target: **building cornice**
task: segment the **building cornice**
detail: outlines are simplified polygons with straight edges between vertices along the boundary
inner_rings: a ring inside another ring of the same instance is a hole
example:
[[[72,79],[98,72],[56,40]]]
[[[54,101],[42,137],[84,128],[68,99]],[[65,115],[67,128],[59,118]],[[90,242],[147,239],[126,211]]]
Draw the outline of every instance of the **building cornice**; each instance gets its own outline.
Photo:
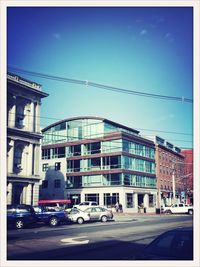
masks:
[[[184,159],[184,156],[180,153],[175,152],[175,151],[170,149],[165,146],[160,144],[156,144],[156,147],[160,148],[164,150],[177,156],[183,159]]]
[[[21,138],[19,137],[23,138],[27,138],[30,142],[30,137],[31,139],[35,139],[39,141],[42,137],[42,134],[40,133],[35,133],[22,130],[15,128],[7,127],[7,133],[8,137],[10,136],[14,136],[18,138],[18,137]]]
[[[25,79],[21,77],[14,74],[9,74],[11,73],[7,74],[7,80],[8,84],[14,85],[16,87],[20,87],[20,89],[28,91],[34,94],[35,95],[39,96],[40,98],[47,97],[49,94],[46,93],[41,91],[41,85],[40,85],[36,83]],[[8,87],[10,91],[11,86],[8,86]]]
[[[129,131],[134,132],[132,133],[137,134],[140,132],[134,129],[121,124],[115,122],[108,119],[96,116],[76,116],[78,117],[74,117],[61,120],[48,126],[43,129],[42,128],[42,132],[44,132],[49,129],[53,127],[62,123],[71,121],[76,120],[82,120],[87,119],[100,120],[100,121],[108,123],[116,127],[122,128]]]

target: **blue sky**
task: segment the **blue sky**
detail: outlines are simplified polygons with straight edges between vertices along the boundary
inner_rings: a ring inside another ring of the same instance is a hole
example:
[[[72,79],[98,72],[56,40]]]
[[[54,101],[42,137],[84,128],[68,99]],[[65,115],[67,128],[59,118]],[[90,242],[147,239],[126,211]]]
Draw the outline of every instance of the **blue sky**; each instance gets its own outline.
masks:
[[[104,7],[42,7],[8,7],[7,28],[8,65],[28,70],[70,78],[90,81],[131,90],[164,95],[193,98],[193,11],[191,7]],[[140,130],[142,135],[158,135],[178,146],[187,148],[192,147],[193,107],[191,103],[162,100],[107,91],[89,86],[78,85],[47,80],[37,77],[20,75],[42,84],[45,92],[49,93],[49,97],[42,100],[41,116],[60,119],[88,115],[103,117],[136,129]],[[56,120],[41,118],[42,129]],[[186,135],[165,133],[167,132],[185,133]],[[158,130],[156,131],[145,131],[140,129]]]

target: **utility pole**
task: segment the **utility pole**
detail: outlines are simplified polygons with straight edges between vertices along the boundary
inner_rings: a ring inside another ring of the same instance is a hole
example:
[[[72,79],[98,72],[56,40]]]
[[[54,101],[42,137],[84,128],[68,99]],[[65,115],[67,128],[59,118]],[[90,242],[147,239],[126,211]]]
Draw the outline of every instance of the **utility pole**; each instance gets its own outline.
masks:
[[[175,204],[175,191],[176,193],[175,189],[176,191],[175,184],[175,172],[174,163],[172,163],[172,182],[173,196],[173,204]]]

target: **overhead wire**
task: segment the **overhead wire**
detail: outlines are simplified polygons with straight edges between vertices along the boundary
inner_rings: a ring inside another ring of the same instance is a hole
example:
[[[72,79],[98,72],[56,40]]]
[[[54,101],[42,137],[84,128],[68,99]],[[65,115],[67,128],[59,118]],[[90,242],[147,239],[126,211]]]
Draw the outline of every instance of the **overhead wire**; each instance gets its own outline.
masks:
[[[19,68],[13,67],[9,65],[8,66],[8,71],[13,72],[25,74],[46,79],[54,80],[62,82],[71,83],[88,86],[94,87],[105,90],[113,91],[121,93],[129,94],[146,97],[156,98],[166,100],[178,101],[180,102],[193,103],[193,100],[188,98],[184,96],[178,97],[174,96],[170,96],[158,94],[154,94],[150,93],[126,89],[107,85],[101,84],[102,83],[91,82],[88,80],[71,79],[71,78],[57,76],[38,72],[26,70]]]
[[[178,132],[172,131],[168,131],[153,129],[136,128],[132,129],[134,130],[143,131],[149,131],[165,133],[172,134],[184,135],[188,135],[192,136],[192,134],[188,133]],[[67,122],[67,120],[65,121],[66,120],[51,117],[41,116],[29,114],[26,114],[27,117],[34,117],[42,119],[44,118],[45,119],[57,120],[56,121],[61,123],[61,121],[66,122]],[[86,125],[82,125],[82,127],[87,127],[89,126],[102,124],[104,122],[100,121],[102,122],[97,122],[89,123]],[[52,125],[44,125],[43,124],[44,128],[51,126]],[[9,112],[9,114],[15,114],[17,113]],[[13,121],[9,119],[8,121]],[[19,112],[18,115],[20,115]],[[129,128],[131,128],[130,126]],[[40,125],[41,127],[41,124]]]

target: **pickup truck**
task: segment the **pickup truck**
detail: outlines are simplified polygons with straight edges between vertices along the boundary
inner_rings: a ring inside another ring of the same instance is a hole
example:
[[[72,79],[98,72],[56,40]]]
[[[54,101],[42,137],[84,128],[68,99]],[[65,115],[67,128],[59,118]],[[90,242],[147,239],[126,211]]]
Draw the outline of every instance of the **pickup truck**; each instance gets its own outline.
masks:
[[[38,222],[43,222],[47,224],[48,224],[53,227],[57,226],[60,222],[67,222],[67,216],[68,218],[67,212],[63,210],[58,210],[60,211],[51,208],[50,210],[48,207],[41,205],[37,206],[33,206],[37,219]]]
[[[173,213],[171,214],[178,213],[186,213],[192,215],[193,213],[193,206],[192,206],[185,204],[181,203],[179,204],[173,204],[172,206],[168,207],[164,207],[162,208],[162,212],[167,213]]]

